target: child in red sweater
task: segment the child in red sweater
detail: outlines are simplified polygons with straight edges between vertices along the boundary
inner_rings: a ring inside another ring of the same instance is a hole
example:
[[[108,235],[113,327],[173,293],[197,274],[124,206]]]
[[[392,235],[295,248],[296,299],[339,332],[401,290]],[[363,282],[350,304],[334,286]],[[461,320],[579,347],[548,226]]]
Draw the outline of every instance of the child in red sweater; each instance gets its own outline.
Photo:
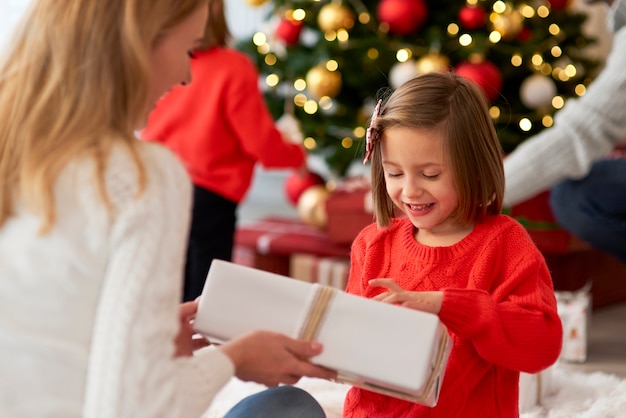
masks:
[[[245,198],[253,179],[255,165],[259,163],[265,168],[294,168],[306,172],[306,154],[303,145],[286,141],[273,120],[258,86],[258,73],[252,61],[243,53],[227,46],[230,36],[224,12],[224,0],[209,0],[209,20],[198,49],[191,53],[192,83],[187,86],[178,86],[162,98],[150,115],[147,125],[141,135],[144,140],[160,142],[172,150],[184,164],[194,185],[193,213],[188,247],[183,300],[191,301],[201,294],[210,263],[215,258],[231,261],[238,204]]]
[[[353,242],[348,292],[382,301],[437,314],[452,336],[453,344],[437,405],[431,408],[354,387],[348,392],[344,407],[344,417],[519,417],[518,384],[520,372],[538,372],[556,362],[561,349],[562,335],[551,278],[543,257],[521,225],[510,217],[501,214],[504,180],[501,148],[481,92],[470,82],[451,73],[429,73],[410,80],[395,91],[383,105],[380,101],[372,118],[367,137],[366,161],[371,157],[372,190],[377,223],[366,227]],[[407,216],[394,219],[394,205]]]

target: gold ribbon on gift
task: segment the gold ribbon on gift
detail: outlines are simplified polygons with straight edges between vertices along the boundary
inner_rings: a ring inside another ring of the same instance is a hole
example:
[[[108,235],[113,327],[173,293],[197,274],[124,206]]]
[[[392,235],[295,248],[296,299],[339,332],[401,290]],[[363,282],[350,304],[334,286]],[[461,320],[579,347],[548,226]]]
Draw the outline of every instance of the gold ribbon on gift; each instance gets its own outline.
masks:
[[[436,402],[442,377],[443,368],[446,364],[447,354],[451,346],[451,339],[447,331],[443,331],[438,346],[434,364],[424,389],[419,395],[378,385],[373,383],[365,382],[356,378],[344,375],[338,373],[337,381],[353,385],[358,387],[412,402],[427,404],[427,400],[432,396]],[[312,302],[299,333],[298,338],[306,340],[315,340],[322,326],[329,306],[333,296],[338,290],[328,286],[318,285]]]
[[[316,339],[326,314],[327,309],[336,289],[328,286],[316,286],[316,291],[310,308],[305,319],[302,327],[298,336],[301,339],[309,341]]]

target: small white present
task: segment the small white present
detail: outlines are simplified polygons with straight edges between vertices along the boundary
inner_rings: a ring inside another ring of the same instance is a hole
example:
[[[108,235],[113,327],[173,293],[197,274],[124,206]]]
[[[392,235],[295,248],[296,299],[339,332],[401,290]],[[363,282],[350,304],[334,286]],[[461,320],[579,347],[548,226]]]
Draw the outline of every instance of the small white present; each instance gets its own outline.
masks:
[[[282,333],[291,337],[318,341],[324,345],[324,351],[311,360],[316,364],[338,371],[338,380],[376,392],[430,406],[436,405],[451,346],[451,340],[446,329],[436,315],[396,306],[349,294],[329,286],[309,283],[268,272],[215,259],[209,271],[194,324],[196,331],[212,340],[226,341],[248,332],[262,329]]]
[[[526,413],[535,406],[541,406],[544,399],[553,393],[552,380],[552,366],[538,373],[532,374],[522,372],[520,374],[519,385],[519,409],[520,413]]]
[[[566,291],[556,291],[558,313],[562,322],[563,330],[563,345],[559,359],[571,362],[585,362],[587,358],[588,335],[588,331],[591,318],[591,303],[590,286],[588,285],[579,290],[574,292]]]

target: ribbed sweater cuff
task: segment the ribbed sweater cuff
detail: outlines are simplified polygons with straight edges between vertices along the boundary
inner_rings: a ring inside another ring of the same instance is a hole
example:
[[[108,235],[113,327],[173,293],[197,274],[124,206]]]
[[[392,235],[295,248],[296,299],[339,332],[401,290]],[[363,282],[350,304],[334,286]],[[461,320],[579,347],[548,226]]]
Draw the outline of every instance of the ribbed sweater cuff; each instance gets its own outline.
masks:
[[[466,337],[473,334],[478,331],[480,324],[489,319],[484,317],[495,310],[487,305],[493,305],[493,301],[487,292],[483,290],[471,289],[445,289],[443,295],[443,301],[442,308],[439,314],[440,320],[454,333]],[[486,309],[481,309],[482,305]]]
[[[213,347],[208,347],[203,349],[196,351],[193,357],[180,359],[183,370],[181,384],[184,388],[183,392],[184,400],[189,417],[200,417],[209,407],[216,394],[222,389],[234,374],[234,366],[231,360],[220,350]]]

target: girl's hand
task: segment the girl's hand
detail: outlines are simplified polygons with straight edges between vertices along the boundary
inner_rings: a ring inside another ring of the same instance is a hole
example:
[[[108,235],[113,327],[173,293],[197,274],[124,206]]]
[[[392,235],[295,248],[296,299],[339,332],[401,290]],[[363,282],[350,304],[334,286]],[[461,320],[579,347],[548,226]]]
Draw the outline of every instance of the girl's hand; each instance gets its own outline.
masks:
[[[389,290],[380,294],[372,299],[393,304],[435,314],[438,314],[441,310],[443,298],[443,292],[439,291],[407,291],[400,287],[396,282],[391,279],[383,278],[369,280],[369,285],[375,287],[383,287]]]
[[[194,351],[210,344],[205,338],[195,335],[195,331],[193,329],[193,321],[195,318],[198,306],[198,298],[195,301],[182,303],[179,308],[179,331],[174,341],[175,347],[174,357],[179,357],[192,356]]]

